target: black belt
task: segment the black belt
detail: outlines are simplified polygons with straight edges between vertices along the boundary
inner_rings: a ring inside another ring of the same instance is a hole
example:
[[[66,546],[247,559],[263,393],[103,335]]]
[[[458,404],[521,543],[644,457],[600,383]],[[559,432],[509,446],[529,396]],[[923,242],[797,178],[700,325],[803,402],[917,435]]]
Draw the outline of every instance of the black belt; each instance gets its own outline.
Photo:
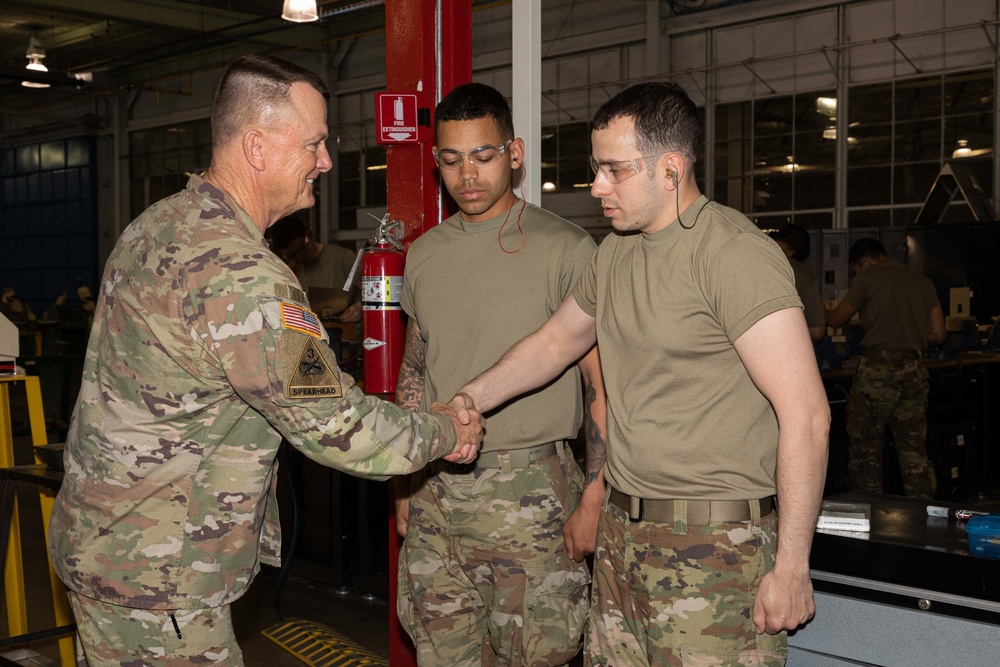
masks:
[[[913,350],[865,350],[864,357],[874,360],[918,360],[922,358],[922,352]]]
[[[751,503],[758,503],[761,517],[769,515],[774,509],[774,496],[759,499],[741,500],[654,500],[632,497],[611,487],[609,501],[624,511],[632,522],[647,521],[671,523],[681,519],[688,525],[707,525],[720,522],[745,521],[751,519]],[[686,509],[681,507],[681,503],[685,503]]]
[[[501,469],[506,462],[512,470],[523,469],[540,460],[556,455],[564,441],[555,441],[527,448],[511,450],[499,450],[480,452],[475,461],[468,464],[448,464],[447,471],[454,474],[463,474],[478,468]]]

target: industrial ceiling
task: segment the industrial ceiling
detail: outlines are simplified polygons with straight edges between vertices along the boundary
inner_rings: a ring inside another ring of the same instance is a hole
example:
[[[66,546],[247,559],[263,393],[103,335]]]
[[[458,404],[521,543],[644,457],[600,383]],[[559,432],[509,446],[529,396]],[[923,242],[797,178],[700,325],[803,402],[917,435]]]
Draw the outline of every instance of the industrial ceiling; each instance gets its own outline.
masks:
[[[37,107],[73,95],[110,92],[158,77],[182,74],[250,52],[280,54],[303,49],[325,49],[328,42],[384,28],[384,2],[379,0],[319,1],[320,22],[292,24],[280,18],[283,0],[0,0],[0,113]],[[43,62],[48,72],[26,71],[26,50],[33,36],[46,52]],[[51,85],[46,89],[26,88],[21,83],[27,81]]]

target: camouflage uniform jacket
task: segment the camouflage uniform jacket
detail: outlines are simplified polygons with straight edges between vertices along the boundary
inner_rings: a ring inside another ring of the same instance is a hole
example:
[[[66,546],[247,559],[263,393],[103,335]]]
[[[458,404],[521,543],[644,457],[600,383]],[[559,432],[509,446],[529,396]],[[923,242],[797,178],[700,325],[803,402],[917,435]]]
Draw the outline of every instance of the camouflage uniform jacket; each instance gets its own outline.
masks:
[[[370,479],[411,472],[454,449],[455,435],[447,416],[408,412],[363,394],[348,376],[341,376],[324,331],[308,308],[292,273],[267,247],[258,228],[227,194],[194,176],[183,191],[151,206],[124,231],[107,263],[84,367],[82,385],[66,444],[64,481],[50,523],[52,563],[67,587],[86,596],[124,606],[167,609],[212,607],[232,602],[244,592],[263,562],[278,564],[280,545],[275,496],[276,454],[282,435],[312,460]]]

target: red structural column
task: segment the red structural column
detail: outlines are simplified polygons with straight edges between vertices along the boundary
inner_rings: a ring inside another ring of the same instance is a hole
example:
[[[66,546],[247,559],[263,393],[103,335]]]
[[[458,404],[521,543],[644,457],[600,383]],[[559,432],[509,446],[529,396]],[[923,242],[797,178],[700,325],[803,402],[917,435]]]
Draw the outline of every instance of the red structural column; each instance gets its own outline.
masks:
[[[438,100],[454,87],[471,80],[471,0],[386,0],[386,91],[393,93],[416,93],[419,109],[427,109],[424,115],[431,126],[421,129],[422,143],[387,146],[387,210],[393,219],[405,223],[405,246],[440,221],[438,179],[431,149],[433,145],[433,112]],[[389,522],[390,664],[394,667],[409,667],[416,664],[412,646],[396,617],[396,590],[399,541],[395,529],[395,516],[390,512]],[[436,32],[437,16],[441,24]],[[390,509],[395,507],[390,496]],[[437,83],[440,71],[440,91]]]

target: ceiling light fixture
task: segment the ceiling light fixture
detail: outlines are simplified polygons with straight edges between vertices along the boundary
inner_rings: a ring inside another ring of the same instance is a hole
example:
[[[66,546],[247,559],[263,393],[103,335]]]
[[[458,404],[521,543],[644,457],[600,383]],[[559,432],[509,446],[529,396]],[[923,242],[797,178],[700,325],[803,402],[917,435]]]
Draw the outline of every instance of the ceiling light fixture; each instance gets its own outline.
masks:
[[[958,147],[953,152],[952,158],[963,158],[972,156],[972,150],[968,146],[968,140],[964,139],[960,139],[957,141]]]
[[[46,57],[46,53],[35,36],[30,36],[29,43],[25,55],[29,62],[26,66],[27,70],[39,72],[48,72],[48,68],[40,61]],[[42,82],[30,81],[22,81],[22,86],[30,88],[49,88],[50,84]]]
[[[316,0],[284,0],[281,18],[287,21],[299,23],[317,21],[319,17]]]

